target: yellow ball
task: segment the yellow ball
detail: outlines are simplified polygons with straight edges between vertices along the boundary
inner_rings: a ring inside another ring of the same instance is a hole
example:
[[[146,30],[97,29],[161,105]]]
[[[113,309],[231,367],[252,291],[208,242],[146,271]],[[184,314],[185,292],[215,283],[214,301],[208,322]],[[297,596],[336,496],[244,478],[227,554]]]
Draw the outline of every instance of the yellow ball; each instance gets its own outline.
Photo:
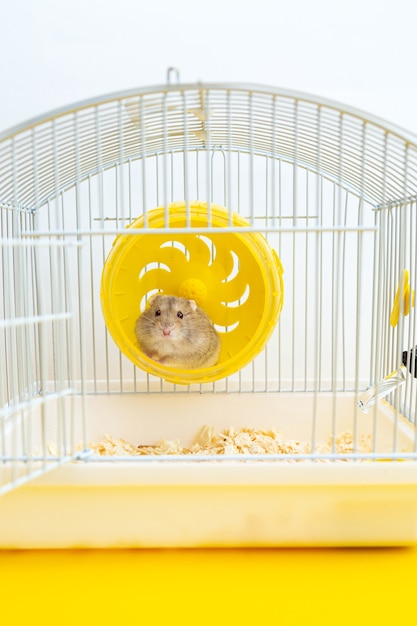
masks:
[[[204,304],[207,299],[207,288],[205,284],[200,280],[195,278],[191,278],[186,280],[180,285],[179,290],[179,296],[187,299],[191,299],[195,301],[199,307],[204,308]]]

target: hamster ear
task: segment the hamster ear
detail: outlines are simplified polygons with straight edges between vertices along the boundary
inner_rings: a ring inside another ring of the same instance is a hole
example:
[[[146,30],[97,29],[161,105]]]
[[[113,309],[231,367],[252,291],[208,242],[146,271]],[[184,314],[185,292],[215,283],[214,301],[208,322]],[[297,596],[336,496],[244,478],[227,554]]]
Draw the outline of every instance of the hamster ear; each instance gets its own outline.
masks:
[[[157,299],[158,298],[159,298],[161,294],[159,293],[154,293],[147,301],[147,305],[148,307],[153,305]]]
[[[195,312],[197,308],[197,305],[195,301],[193,300],[188,300],[188,302],[190,306],[192,312]]]

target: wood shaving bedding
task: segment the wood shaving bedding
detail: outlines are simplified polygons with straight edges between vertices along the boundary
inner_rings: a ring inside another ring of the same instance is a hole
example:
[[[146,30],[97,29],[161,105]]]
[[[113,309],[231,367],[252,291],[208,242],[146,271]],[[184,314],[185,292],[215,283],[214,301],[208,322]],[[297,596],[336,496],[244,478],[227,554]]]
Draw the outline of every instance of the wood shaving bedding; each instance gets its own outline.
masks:
[[[190,447],[184,447],[178,439],[170,440],[161,439],[156,445],[135,445],[122,438],[116,439],[107,433],[99,442],[88,444],[96,455],[113,456],[182,455],[230,455],[253,454],[310,454],[312,450],[310,443],[294,440],[285,440],[278,431],[247,428],[238,428],[231,427],[216,433],[212,426],[204,426],[199,432]],[[330,435],[326,445],[316,446],[315,452],[322,454],[334,453],[342,455],[355,452],[364,453],[372,451],[370,437],[362,437],[355,448],[353,434],[347,430],[336,436]]]

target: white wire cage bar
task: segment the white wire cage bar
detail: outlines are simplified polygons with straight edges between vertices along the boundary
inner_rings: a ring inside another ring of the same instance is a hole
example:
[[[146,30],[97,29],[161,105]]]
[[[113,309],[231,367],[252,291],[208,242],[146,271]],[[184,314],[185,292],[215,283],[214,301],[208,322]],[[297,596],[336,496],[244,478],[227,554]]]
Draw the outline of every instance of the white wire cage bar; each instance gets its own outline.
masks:
[[[356,433],[363,417],[356,403],[362,391],[400,368],[404,354],[417,344],[415,308],[411,305],[412,291],[416,289],[417,138],[370,115],[304,94],[253,85],[167,84],[126,92],[71,106],[0,134],[0,274],[2,278],[0,340],[2,382],[0,424],[2,469],[13,467],[3,483],[15,482],[23,458],[31,469],[38,463],[48,466],[85,455],[89,437],[87,399],[99,396],[137,396],[139,412],[142,398],[171,394],[184,398],[191,394],[306,394],[311,421],[308,436],[314,450],[321,393],[332,397],[331,428],[337,431],[340,395],[351,394],[351,422]],[[188,211],[186,226],[175,233],[195,231],[202,239],[219,230],[209,220],[212,205],[226,206],[231,220],[223,235],[237,231],[231,218],[234,212],[248,219],[239,232],[261,232],[278,254],[284,267],[285,300],[280,319],[264,351],[236,374],[209,384],[175,385],[139,370],[119,351],[106,330],[100,306],[100,276],[115,235],[138,235],[127,227],[138,215],[144,215],[144,233],[153,234],[147,221],[150,210],[164,206],[166,222],[160,232],[170,234],[168,205],[184,200]],[[408,354],[406,382],[388,396],[397,431],[404,421],[415,427],[416,387],[414,356]],[[408,271],[410,283],[410,313],[405,316],[407,304],[401,299],[398,326],[389,325],[390,313],[404,269]],[[415,436],[406,452],[400,445],[401,437],[394,434],[389,452],[372,448],[368,457],[417,458]],[[195,200],[208,203],[208,227],[192,228],[190,205]],[[35,451],[32,431],[37,420],[43,436],[39,450]],[[58,443],[53,455],[47,448],[51,432]],[[355,443],[351,458],[368,458]],[[370,427],[374,436],[379,426],[376,418]],[[333,448],[326,458],[339,458]],[[46,417],[50,401],[54,408]]]

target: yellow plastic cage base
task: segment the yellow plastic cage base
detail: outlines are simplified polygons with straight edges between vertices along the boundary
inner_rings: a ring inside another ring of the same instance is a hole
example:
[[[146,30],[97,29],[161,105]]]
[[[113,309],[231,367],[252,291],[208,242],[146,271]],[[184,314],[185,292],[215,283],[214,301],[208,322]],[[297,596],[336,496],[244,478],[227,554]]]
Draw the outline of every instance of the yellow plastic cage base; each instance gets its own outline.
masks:
[[[136,365],[147,372],[173,383],[186,384],[211,382],[229,376],[244,367],[263,349],[275,326],[282,308],[284,294],[281,263],[276,253],[260,233],[239,232],[239,228],[249,226],[248,222],[236,214],[231,215],[225,208],[200,202],[190,202],[188,216],[185,201],[170,204],[167,211],[163,208],[157,208],[142,216],[130,224],[129,229],[159,229],[169,227],[170,233],[124,234],[116,237],[103,269],[101,285],[101,305],[106,326],[119,349]],[[218,364],[209,368],[191,369],[178,369],[157,363],[141,352],[135,334],[135,324],[149,297],[156,292],[194,299],[201,308],[209,315],[220,335],[222,348]],[[209,234],[176,233],[174,229],[201,229],[209,226],[220,230]],[[221,232],[222,227],[236,227],[236,232]]]

